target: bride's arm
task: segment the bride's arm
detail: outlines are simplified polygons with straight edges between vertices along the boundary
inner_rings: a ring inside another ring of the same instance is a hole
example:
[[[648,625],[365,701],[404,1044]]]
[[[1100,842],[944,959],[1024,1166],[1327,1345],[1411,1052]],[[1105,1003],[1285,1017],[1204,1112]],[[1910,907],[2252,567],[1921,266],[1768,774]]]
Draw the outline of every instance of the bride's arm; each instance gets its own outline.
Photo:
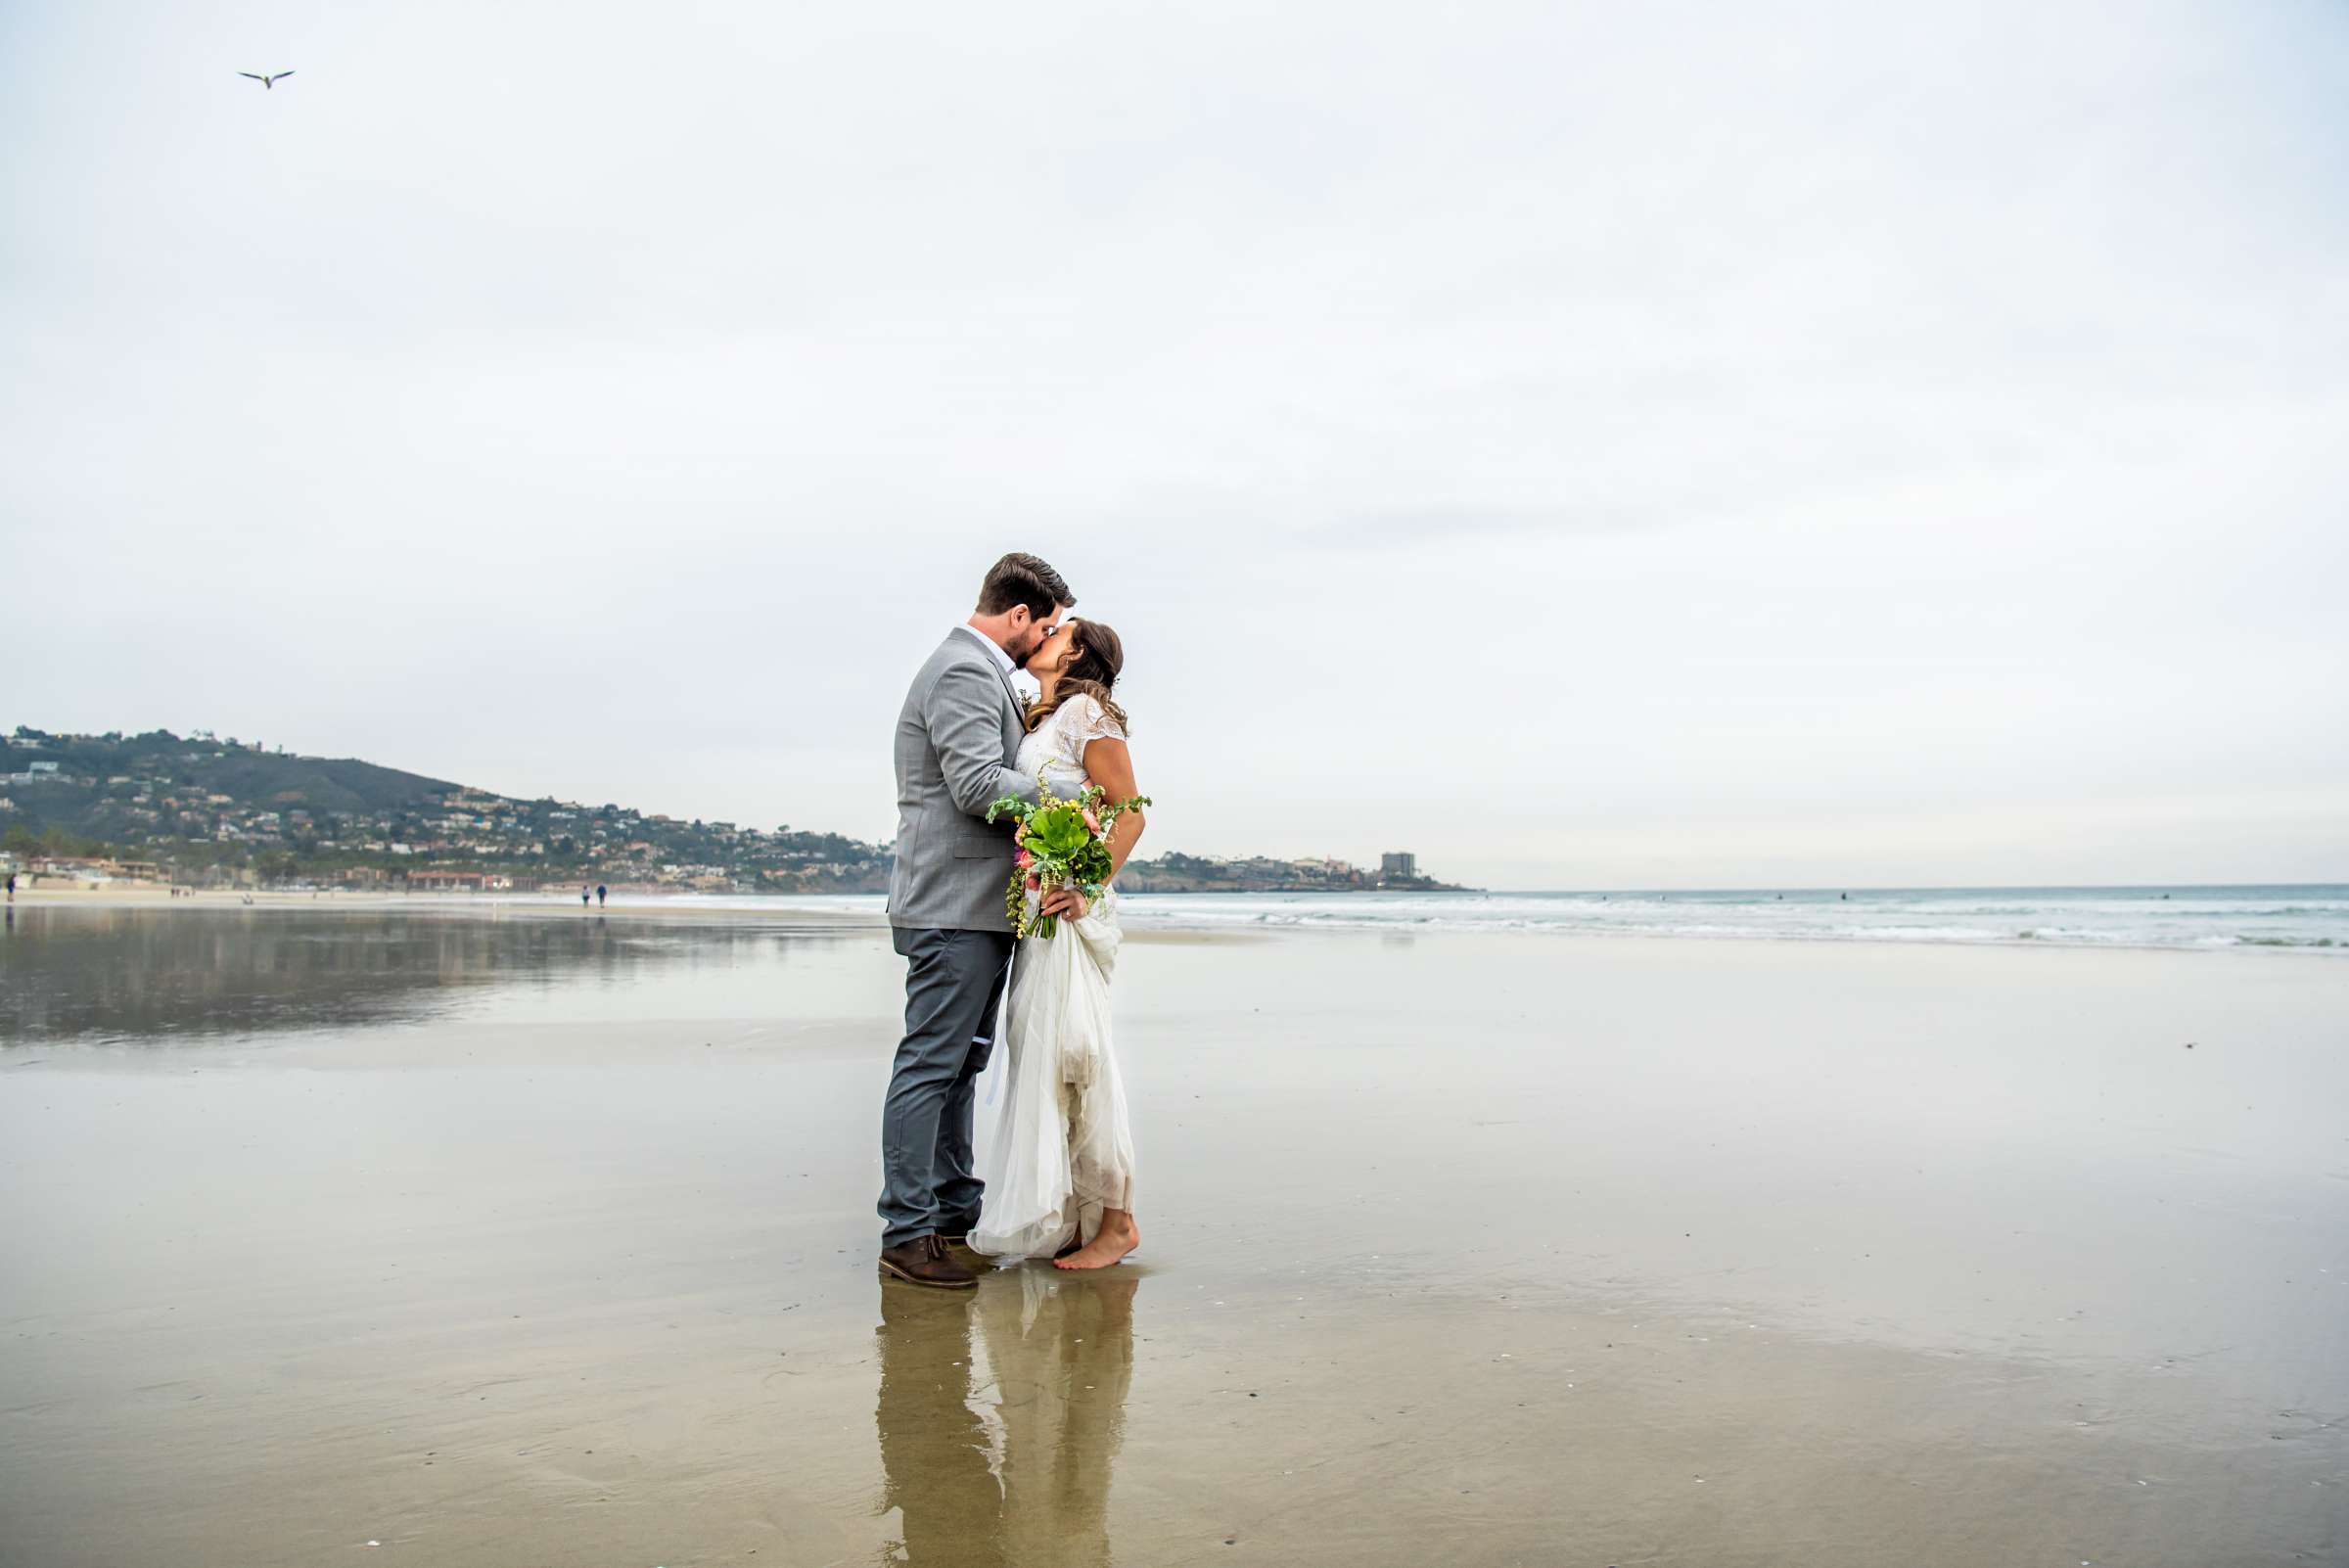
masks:
[[[1139,795],[1128,746],[1124,738],[1102,737],[1087,742],[1083,751],[1083,768],[1090,780],[1102,788],[1106,802],[1113,804]],[[1113,877],[1124,866],[1145,827],[1143,811],[1137,807],[1122,812],[1110,827],[1108,843],[1113,864]]]

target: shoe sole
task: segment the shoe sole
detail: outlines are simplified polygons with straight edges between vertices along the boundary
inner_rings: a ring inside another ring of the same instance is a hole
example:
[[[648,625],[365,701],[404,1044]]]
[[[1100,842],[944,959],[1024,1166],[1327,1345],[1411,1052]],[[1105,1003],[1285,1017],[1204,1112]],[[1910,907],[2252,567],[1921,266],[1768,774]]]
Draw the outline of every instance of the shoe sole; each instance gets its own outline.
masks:
[[[880,1272],[884,1278],[895,1278],[907,1283],[928,1288],[952,1289],[976,1288],[977,1278],[958,1280],[927,1279],[901,1270],[884,1261],[879,1264]]]

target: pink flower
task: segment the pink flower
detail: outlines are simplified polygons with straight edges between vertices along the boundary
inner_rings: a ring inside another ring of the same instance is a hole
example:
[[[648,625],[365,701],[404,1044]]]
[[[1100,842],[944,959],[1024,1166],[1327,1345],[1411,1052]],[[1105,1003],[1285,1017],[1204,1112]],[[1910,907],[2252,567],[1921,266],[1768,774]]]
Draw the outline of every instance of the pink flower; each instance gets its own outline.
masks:
[[[1035,864],[1033,853],[1023,849],[1018,853],[1016,857],[1016,864],[1023,870],[1030,868]]]
[[[1026,881],[1026,889],[1032,893],[1040,893],[1040,877],[1031,876]]]

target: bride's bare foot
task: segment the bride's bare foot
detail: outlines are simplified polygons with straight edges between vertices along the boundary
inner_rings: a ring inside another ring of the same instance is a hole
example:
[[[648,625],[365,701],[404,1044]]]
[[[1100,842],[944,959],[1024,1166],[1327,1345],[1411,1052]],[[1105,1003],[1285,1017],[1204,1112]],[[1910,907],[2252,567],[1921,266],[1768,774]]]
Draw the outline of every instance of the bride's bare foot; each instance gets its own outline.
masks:
[[[1053,1259],[1054,1267],[1065,1269],[1092,1269],[1114,1266],[1136,1249],[1139,1243],[1138,1225],[1129,1212],[1105,1211],[1101,1226],[1092,1240],[1070,1256]]]

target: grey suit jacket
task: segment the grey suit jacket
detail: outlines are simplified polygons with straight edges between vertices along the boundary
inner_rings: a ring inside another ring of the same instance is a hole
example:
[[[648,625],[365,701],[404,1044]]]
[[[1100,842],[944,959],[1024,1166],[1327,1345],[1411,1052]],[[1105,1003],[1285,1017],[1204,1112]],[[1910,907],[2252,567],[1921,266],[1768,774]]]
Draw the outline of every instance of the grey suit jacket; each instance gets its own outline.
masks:
[[[1009,822],[986,823],[990,804],[1009,794],[1035,802],[1038,786],[1011,766],[1025,732],[1021,704],[1008,675],[969,632],[957,629],[930,657],[912,682],[896,727],[895,761],[899,821],[887,913],[896,927],[1011,931],[1004,899],[1016,850]]]

